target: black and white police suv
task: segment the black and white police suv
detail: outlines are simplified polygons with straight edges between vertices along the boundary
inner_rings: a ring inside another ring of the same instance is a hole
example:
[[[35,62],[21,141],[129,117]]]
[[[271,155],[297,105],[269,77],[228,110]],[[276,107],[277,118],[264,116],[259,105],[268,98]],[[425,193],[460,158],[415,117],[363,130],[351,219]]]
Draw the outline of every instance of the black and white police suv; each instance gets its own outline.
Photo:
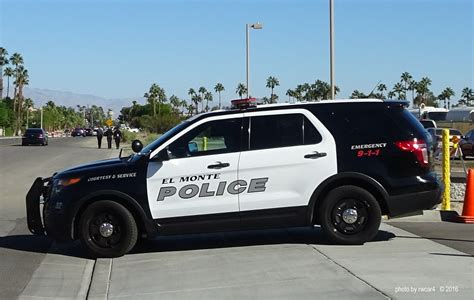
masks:
[[[391,217],[431,208],[440,202],[441,189],[432,167],[432,139],[417,120],[405,109],[407,102],[372,100],[342,100],[278,105],[252,106],[250,99],[236,102],[237,109],[200,114],[178,125],[144,148],[139,141],[134,141],[132,147],[136,154],[79,166],[63,171],[45,179],[37,178],[26,197],[28,226],[32,233],[49,236],[60,241],[80,240],[92,255],[100,257],[114,257],[123,255],[133,248],[138,239],[158,235],[320,225],[331,241],[343,244],[361,244],[374,238],[378,231],[382,214]]]

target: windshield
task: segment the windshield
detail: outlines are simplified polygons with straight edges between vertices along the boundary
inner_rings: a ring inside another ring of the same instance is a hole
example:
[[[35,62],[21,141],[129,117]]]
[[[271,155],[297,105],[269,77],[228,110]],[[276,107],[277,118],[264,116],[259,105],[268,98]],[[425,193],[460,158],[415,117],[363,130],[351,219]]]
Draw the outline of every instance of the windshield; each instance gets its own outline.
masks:
[[[149,153],[158,147],[163,143],[179,132],[185,128],[190,124],[189,120],[185,120],[187,121],[182,122],[166,132],[157,139],[149,144],[140,151],[140,153],[147,154]]]

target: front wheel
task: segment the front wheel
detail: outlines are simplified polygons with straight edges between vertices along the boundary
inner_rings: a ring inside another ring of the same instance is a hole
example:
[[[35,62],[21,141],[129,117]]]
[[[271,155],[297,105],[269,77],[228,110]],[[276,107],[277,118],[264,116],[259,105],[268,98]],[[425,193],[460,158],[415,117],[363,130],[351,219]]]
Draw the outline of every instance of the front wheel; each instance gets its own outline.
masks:
[[[326,235],[334,242],[340,244],[362,244],[373,239],[377,235],[381,220],[381,210],[379,205],[373,195],[366,190],[359,187],[346,185],[336,188],[328,193],[321,206],[318,212],[321,222],[321,226]]]
[[[119,203],[107,200],[103,200],[94,203],[88,206],[82,215],[80,221],[80,238],[82,243],[91,255],[95,257],[117,257],[122,256],[131,250],[135,245],[137,240],[138,232],[137,226],[133,216],[128,209]]]

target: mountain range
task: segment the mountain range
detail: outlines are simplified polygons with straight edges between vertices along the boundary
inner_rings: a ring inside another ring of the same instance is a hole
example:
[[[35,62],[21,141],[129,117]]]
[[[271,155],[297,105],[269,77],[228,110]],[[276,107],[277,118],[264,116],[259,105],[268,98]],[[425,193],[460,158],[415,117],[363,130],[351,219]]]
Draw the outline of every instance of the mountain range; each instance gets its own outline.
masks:
[[[77,108],[77,105],[84,106],[93,105],[102,106],[105,112],[110,108],[114,112],[114,116],[118,116],[123,106],[131,106],[133,100],[135,100],[142,105],[145,101],[144,97],[108,99],[103,97],[93,95],[81,94],[65,91],[25,87],[23,92],[25,97],[33,100],[35,108],[43,105],[50,100],[54,101],[56,105],[61,105],[69,107]]]

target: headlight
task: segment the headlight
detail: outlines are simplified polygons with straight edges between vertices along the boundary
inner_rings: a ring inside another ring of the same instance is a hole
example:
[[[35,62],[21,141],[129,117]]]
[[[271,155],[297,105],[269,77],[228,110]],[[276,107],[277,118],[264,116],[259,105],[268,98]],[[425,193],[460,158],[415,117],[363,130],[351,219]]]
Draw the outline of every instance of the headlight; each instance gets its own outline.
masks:
[[[59,193],[64,187],[70,186],[75,184],[81,181],[81,178],[79,177],[75,177],[73,178],[57,179],[53,181],[52,191],[52,195]]]

